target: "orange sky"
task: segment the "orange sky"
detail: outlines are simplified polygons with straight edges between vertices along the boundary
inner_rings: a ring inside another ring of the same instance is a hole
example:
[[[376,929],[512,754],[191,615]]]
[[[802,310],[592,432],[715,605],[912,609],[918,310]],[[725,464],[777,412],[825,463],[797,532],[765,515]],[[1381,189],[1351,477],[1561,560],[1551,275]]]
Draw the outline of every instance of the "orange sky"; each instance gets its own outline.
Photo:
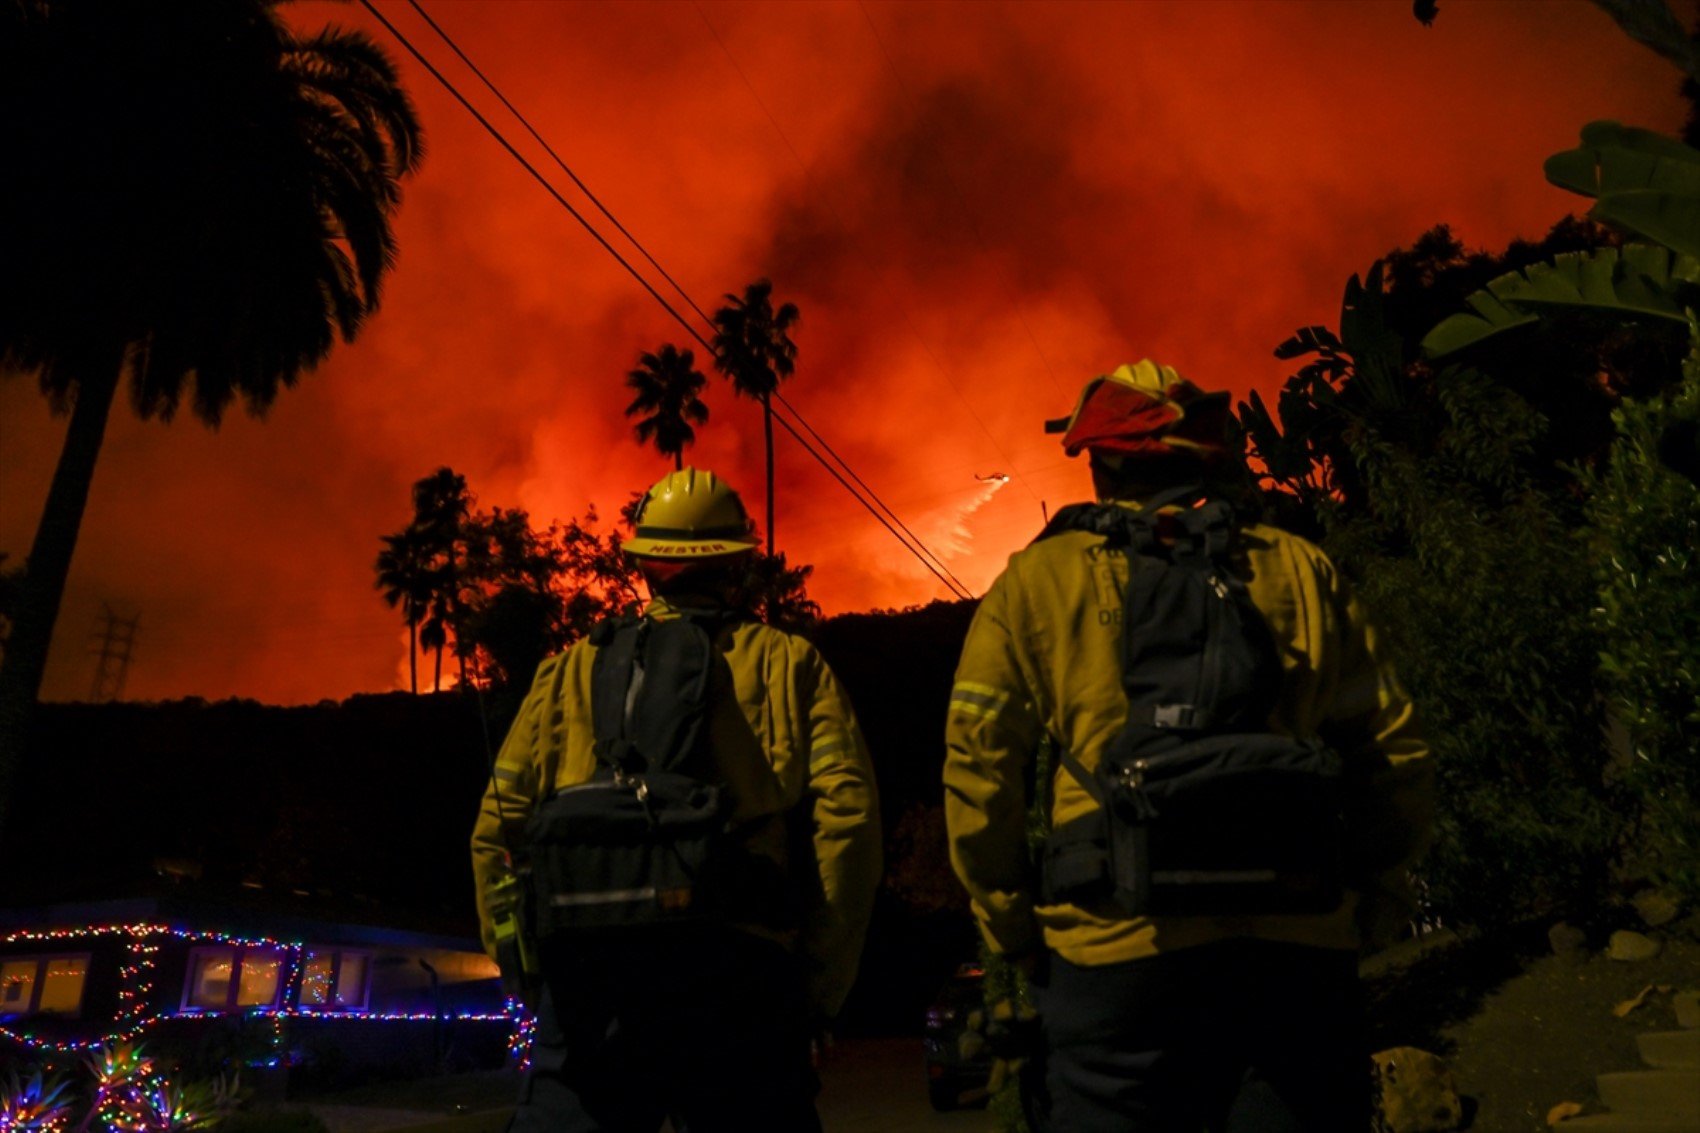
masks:
[[[764,273],[802,311],[798,371],[784,393],[976,592],[1038,528],[1041,511],[1086,495],[1086,473],[1042,433],[1042,419],[1065,412],[1085,377],[1145,355],[1175,365],[1202,384],[1271,391],[1286,373],[1270,351],[1297,325],[1334,321],[1345,277],[1442,220],[1475,246],[1540,234],[1577,201],[1543,182],[1539,165],[1597,117],[1674,131],[1682,119],[1677,73],[1581,0],[1448,0],[1434,28],[1417,25],[1406,1],[1137,3],[525,3],[425,0],[432,13],[704,308]],[[666,469],[629,437],[621,379],[638,355],[684,333],[358,6],[309,3],[285,9],[305,29],[333,21],[370,30],[398,59],[427,129],[429,154],[399,213],[400,260],[375,323],[256,422],[234,412],[217,434],[185,418],[169,428],[115,409],[84,522],[43,695],[86,697],[95,666],[87,648],[103,601],[141,618],[126,697],[243,696],[286,704],[392,688],[405,679],[405,632],[371,585],[378,536],[406,523],[409,483],[445,463],[465,474],[482,505],[525,506],[540,520],[614,508]],[[829,612],[927,602],[944,590],[794,444],[779,440],[779,546],[817,569],[812,591]],[[0,381],[0,546],[16,562],[27,550],[63,431],[27,377]],[[714,379],[710,421],[689,459],[727,475],[761,507],[760,416]],[[379,6],[470,95],[477,85],[400,0]],[[514,139],[523,136],[487,97],[476,98]],[[990,498],[976,473],[1014,477]]]

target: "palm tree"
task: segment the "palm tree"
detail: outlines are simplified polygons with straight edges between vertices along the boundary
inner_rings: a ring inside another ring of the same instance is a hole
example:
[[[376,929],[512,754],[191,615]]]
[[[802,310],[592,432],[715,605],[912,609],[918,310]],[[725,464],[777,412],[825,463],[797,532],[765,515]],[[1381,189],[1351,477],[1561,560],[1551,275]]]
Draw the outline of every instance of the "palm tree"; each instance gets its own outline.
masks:
[[[398,533],[381,537],[384,546],[375,563],[377,575],[376,584],[390,608],[400,608],[410,635],[410,685],[412,694],[418,694],[417,660],[420,643],[420,623],[426,617],[434,587],[433,571],[428,547],[417,528],[411,526]]]
[[[380,283],[396,256],[390,220],[399,202],[399,179],[421,159],[421,127],[389,59],[365,35],[336,29],[298,37],[265,0],[0,0],[0,148],[13,174],[0,178],[0,371],[33,372],[56,410],[70,413],[68,431],[28,559],[9,646],[0,669],[0,809],[4,806],[36,696],[111,406],[124,377],[138,415],[169,420],[183,400],[211,427],[238,398],[256,416],[330,351],[337,336],[350,342],[378,304]]]
[[[673,456],[676,470],[682,468],[682,451],[696,439],[694,427],[707,423],[710,412],[699,396],[706,384],[706,378],[694,368],[694,353],[665,343],[656,353],[642,353],[637,367],[628,373],[625,384],[637,394],[624,413],[629,417],[646,414],[637,421],[634,431],[640,444],[652,441],[662,456]]]
[[[800,317],[797,306],[786,302],[776,312],[771,305],[772,284],[764,278],[747,286],[743,298],[727,293],[728,305],[715,312],[715,368],[732,380],[735,393],[760,400],[764,414],[766,469],[766,535],[768,555],[774,554],[774,466],[771,398],[782,380],[792,375],[797,349],[787,333]]]
[[[412,528],[419,533],[432,568],[427,615],[421,644],[435,653],[434,690],[440,691],[442,656],[451,629],[457,645],[461,683],[465,687],[465,656],[458,646],[464,635],[464,604],[460,596],[464,581],[464,550],[473,501],[464,476],[445,466],[412,485],[414,512]]]

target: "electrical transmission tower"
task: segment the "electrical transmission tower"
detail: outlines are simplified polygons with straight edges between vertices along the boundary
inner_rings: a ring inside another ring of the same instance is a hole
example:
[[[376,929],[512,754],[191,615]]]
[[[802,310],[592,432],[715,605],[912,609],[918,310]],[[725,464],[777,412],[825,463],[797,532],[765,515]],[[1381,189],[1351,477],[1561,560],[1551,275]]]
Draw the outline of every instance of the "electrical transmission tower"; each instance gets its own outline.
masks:
[[[139,621],[139,614],[126,619],[117,616],[109,604],[103,603],[99,623],[91,641],[90,652],[97,656],[97,663],[90,695],[91,702],[103,703],[115,700],[122,694]]]

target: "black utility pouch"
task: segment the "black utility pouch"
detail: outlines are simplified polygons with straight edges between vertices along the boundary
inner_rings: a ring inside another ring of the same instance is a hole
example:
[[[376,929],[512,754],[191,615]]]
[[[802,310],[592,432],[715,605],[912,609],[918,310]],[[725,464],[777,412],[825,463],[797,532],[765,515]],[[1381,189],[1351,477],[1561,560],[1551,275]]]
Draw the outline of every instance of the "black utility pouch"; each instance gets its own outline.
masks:
[[[725,867],[727,806],[719,788],[682,775],[654,772],[629,780],[600,779],[560,791],[539,808],[527,827],[531,844],[536,929],[539,940],[582,930],[633,928],[698,921],[718,914],[716,896]]]
[[[1110,832],[1106,814],[1100,809],[1077,818],[1052,831],[1043,844],[1040,864],[1041,900],[1047,904],[1072,904],[1087,908],[1108,901],[1115,887],[1110,855]]]
[[[1265,733],[1204,736],[1148,758],[1119,753],[1102,764],[1097,777],[1111,813],[1112,859],[1117,904],[1132,914],[1179,915],[1319,914],[1336,908],[1343,896],[1340,756],[1324,744]]]

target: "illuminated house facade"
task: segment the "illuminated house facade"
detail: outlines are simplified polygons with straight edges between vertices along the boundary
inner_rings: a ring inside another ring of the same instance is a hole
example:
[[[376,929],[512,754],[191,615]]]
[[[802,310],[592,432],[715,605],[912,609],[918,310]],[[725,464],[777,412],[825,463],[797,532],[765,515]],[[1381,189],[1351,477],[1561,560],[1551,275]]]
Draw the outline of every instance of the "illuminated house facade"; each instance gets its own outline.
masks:
[[[475,941],[376,927],[169,908],[152,899],[0,915],[0,1063],[11,1053],[60,1062],[104,1044],[133,1041],[162,1052],[204,1050],[211,1044],[251,1066],[330,1066],[352,1075],[369,1068],[388,1072],[499,1065],[505,1058],[523,1056],[529,1020],[501,995],[497,970]],[[257,919],[265,921],[268,931],[253,931]]]

